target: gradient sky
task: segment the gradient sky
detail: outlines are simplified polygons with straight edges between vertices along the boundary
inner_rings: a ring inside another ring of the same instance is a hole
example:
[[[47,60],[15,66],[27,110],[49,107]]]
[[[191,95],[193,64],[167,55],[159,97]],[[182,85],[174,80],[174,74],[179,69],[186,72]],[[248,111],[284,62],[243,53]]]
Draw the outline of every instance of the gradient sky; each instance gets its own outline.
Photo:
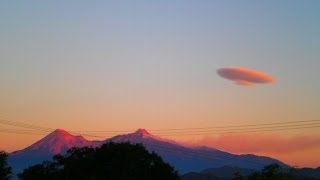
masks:
[[[286,0],[282,1],[213,1],[209,0],[125,1],[17,1],[0,1],[0,119],[22,122],[54,128],[62,128],[68,130],[132,130],[142,127],[148,129],[203,127],[307,120],[320,118],[320,59],[320,1],[313,0],[301,1]],[[259,70],[273,76],[278,80],[276,84],[257,85],[256,87],[246,87],[238,86],[218,76],[215,70],[228,66],[240,66]],[[23,135],[0,133],[0,148],[10,152],[30,144],[42,136]],[[302,157],[310,156],[314,162],[303,159],[293,163],[303,166],[316,166],[320,161],[320,144],[308,151],[298,151]],[[288,139],[298,136],[319,137],[319,129],[315,129],[275,132],[272,136]],[[202,137],[180,137],[169,137],[184,141],[191,139],[201,140]],[[0,124],[1,129],[15,128]]]

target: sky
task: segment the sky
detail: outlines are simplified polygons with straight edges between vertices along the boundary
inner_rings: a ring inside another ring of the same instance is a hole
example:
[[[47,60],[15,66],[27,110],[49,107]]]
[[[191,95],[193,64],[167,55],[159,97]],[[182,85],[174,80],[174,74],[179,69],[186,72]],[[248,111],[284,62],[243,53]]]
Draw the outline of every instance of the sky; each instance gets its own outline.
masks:
[[[320,118],[320,83],[319,79],[320,55],[320,2],[315,0],[251,1],[172,0],[156,1],[81,1],[17,1],[0,1],[0,119],[68,130],[108,130],[133,131],[138,128],[155,129],[209,127],[310,120]],[[225,138],[237,144],[239,138],[248,140],[253,136],[247,133],[237,137],[220,134],[215,136],[185,136],[167,137],[179,141],[201,142],[206,145],[216,146],[234,153],[253,153],[265,155],[271,155],[294,165],[315,167],[320,166],[320,145],[312,142],[320,137],[318,128],[273,132],[260,132],[255,135],[271,146],[279,144],[305,141],[315,144],[306,149],[303,144],[293,147],[291,153],[280,150],[264,151],[254,149],[248,142],[248,149],[226,148],[219,140]],[[259,84],[253,87],[240,86],[217,75],[216,70],[225,67],[244,67],[260,71],[276,78],[278,82],[271,84]],[[44,135],[26,135],[0,132],[0,148],[10,152],[29,145]],[[17,127],[0,124],[0,129],[13,129]]]

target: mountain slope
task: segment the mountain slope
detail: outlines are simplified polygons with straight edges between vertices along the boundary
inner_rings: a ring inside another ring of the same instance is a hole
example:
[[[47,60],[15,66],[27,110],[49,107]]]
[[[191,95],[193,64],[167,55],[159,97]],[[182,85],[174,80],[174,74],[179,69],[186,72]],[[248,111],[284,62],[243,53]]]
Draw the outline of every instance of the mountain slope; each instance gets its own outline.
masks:
[[[192,171],[200,171],[207,168],[213,168],[225,166],[234,166],[251,169],[262,169],[263,167],[272,163],[277,163],[285,167],[289,166],[275,159],[267,157],[252,155],[237,155],[221,151],[216,149],[205,147],[191,148],[180,145],[172,141],[160,138],[152,135],[143,129],[140,129],[135,132],[128,134],[116,136],[110,139],[107,139],[106,142],[124,142],[128,141],[132,143],[140,143],[144,144],[149,151],[154,151],[158,154],[167,162],[175,167],[179,172],[181,174]]]
[[[144,129],[138,129],[136,132],[122,135],[115,136],[104,141],[89,141],[81,136],[74,136],[64,130],[58,129],[42,139],[30,146],[22,150],[14,152],[9,155],[9,164],[12,166],[15,173],[20,171],[29,166],[46,160],[50,160],[52,156],[58,153],[65,153],[69,148],[76,147],[92,146],[95,147],[107,142],[123,142],[140,143],[144,144],[149,151],[153,151],[160,155],[164,160],[173,166],[182,174],[193,171],[200,171],[209,168],[215,168],[229,165],[230,166],[234,166],[251,169],[262,169],[263,167],[272,163],[277,163],[287,168],[288,166],[277,160],[267,157],[263,157],[252,155],[237,155],[221,151],[216,149],[205,147],[192,148],[183,146],[173,141],[154,136]]]
[[[14,172],[18,172],[29,166],[34,164],[39,163],[45,160],[51,160],[53,155],[60,153],[65,153],[69,149],[73,147],[95,146],[95,144],[87,140],[81,136],[74,136],[66,131],[61,129],[57,129],[46,136],[42,139],[36,142],[30,146],[22,150],[17,151],[13,152],[9,155],[8,162],[13,168]]]

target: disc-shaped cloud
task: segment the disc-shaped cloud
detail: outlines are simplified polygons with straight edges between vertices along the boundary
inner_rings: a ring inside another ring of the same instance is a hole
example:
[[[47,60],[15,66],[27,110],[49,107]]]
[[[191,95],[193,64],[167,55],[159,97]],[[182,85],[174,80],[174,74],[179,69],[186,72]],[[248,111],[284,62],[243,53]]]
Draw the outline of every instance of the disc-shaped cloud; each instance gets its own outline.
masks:
[[[258,83],[274,83],[275,81],[275,79],[269,75],[263,73],[258,71],[241,67],[229,67],[227,68],[222,68],[217,70],[218,75],[226,79],[234,81],[236,84],[246,86],[254,86]]]

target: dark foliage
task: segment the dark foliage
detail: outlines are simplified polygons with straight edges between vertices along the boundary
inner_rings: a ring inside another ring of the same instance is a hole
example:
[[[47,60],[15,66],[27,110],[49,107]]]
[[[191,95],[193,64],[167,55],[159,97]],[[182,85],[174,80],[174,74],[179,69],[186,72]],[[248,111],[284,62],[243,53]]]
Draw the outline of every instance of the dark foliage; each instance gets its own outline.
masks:
[[[177,172],[168,164],[164,162],[161,157],[154,153],[149,153],[142,144],[118,143],[107,143],[98,148],[92,148],[88,147],[80,148],[73,148],[68,151],[66,155],[56,155],[53,162],[46,162],[28,168],[23,171],[23,173],[19,174],[19,178],[23,180],[40,180],[44,179],[53,180],[60,179],[71,180],[75,179],[82,180],[101,180],[99,179],[108,180],[172,180],[179,179]]]
[[[7,162],[7,158],[8,156],[6,152],[2,151],[0,151],[0,178],[1,180],[5,180],[10,179],[11,175],[11,167],[8,166]]]
[[[46,161],[41,164],[38,164],[30,167],[24,170],[23,173],[18,175],[20,179],[33,179],[38,180],[42,179],[49,180],[53,180],[57,179],[62,178],[62,175],[56,163]]]
[[[289,172],[284,172],[281,166],[277,164],[271,164],[267,166],[260,172],[258,172],[254,173],[247,178],[249,180],[286,180],[292,180],[297,179]]]
[[[230,179],[237,180],[320,180],[320,168],[313,169],[309,168],[301,168],[303,169],[295,168],[284,168],[277,164],[272,164],[265,166],[261,171],[255,170],[249,170],[245,168],[242,168],[226,166],[219,168],[213,168],[207,169],[201,172],[193,172],[182,175],[181,178],[183,180],[220,180],[218,179],[225,180],[232,180]]]
[[[232,175],[234,175],[233,180],[245,180],[245,176],[240,173],[241,172],[237,172]]]

